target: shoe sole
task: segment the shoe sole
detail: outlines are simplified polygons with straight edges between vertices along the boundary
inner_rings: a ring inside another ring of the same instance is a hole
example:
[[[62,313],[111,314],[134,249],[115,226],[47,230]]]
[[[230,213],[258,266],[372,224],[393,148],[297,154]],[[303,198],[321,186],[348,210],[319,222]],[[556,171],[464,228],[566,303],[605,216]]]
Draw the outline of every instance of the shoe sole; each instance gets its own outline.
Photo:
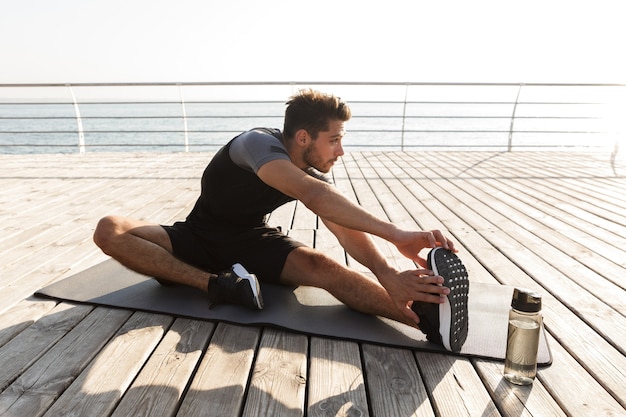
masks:
[[[239,277],[248,281],[250,285],[253,295],[254,301],[256,306],[259,310],[263,309],[263,302],[260,289],[260,284],[257,278],[254,274],[250,274],[241,264],[237,263],[238,264],[234,264],[232,268],[234,273],[238,275]]]
[[[469,283],[467,271],[458,257],[453,253],[443,248],[439,247],[432,250],[429,254],[428,260],[429,266],[435,275],[439,275],[444,278],[444,282],[443,286],[448,287],[450,291],[446,298],[445,303],[439,305],[439,332],[442,337],[442,341],[445,348],[454,352],[459,352],[466,340],[468,331],[468,317],[467,304],[469,289]]]

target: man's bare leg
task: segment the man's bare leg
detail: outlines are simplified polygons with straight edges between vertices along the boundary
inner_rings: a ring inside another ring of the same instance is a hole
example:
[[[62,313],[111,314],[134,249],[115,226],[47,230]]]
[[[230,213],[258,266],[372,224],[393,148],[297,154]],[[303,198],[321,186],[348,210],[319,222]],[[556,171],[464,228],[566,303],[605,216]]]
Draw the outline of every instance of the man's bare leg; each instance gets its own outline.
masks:
[[[382,285],[376,281],[335,261],[317,250],[305,247],[301,247],[292,251],[288,257],[280,279],[284,284],[313,286],[325,289],[340,301],[353,309],[364,313],[386,317],[409,325],[414,327],[418,327],[415,322],[408,320],[406,315],[398,308]],[[430,301],[435,302],[440,298],[434,295]]]
[[[171,282],[194,287],[207,291],[209,279],[214,275],[196,268],[181,261],[172,255],[172,246],[168,234],[160,225],[118,216],[108,216],[100,220],[94,233],[94,242],[107,254],[128,268],[139,273]]]
[[[176,283],[195,287],[207,292],[209,279],[216,276],[196,268],[181,261],[172,255],[172,246],[167,233],[160,225],[122,217],[110,216],[101,219],[94,233],[94,242],[107,254],[128,268],[142,274]],[[382,316],[414,326],[396,306],[386,291],[379,283],[356,271],[349,269],[316,250],[300,246],[289,254],[281,275],[281,282],[290,285],[305,285],[323,288],[349,307],[364,313]]]

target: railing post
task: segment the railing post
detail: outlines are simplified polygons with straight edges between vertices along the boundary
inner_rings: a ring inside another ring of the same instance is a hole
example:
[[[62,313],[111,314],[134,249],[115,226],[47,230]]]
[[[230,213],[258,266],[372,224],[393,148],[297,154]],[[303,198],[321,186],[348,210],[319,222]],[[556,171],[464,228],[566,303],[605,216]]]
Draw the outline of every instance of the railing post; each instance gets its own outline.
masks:
[[[508,142],[507,151],[510,152],[512,151],[512,145],[513,133],[514,125],[516,110],[518,104],[521,91],[523,84],[520,84],[518,90],[517,94],[512,113],[509,131]]]
[[[72,88],[70,84],[66,84],[70,92],[73,101],[73,105],[75,112],[77,123],[77,128],[79,140],[78,142],[79,150],[80,155],[85,153],[85,143],[83,126],[78,104]]]
[[[182,109],[184,136],[184,152],[189,152],[189,146],[188,129],[186,111],[185,103],[182,91],[182,87],[180,83],[176,84],[178,86],[180,101]]]
[[[614,143],[614,147],[610,157],[610,161],[613,172],[616,177],[617,175],[617,171],[615,165],[615,161],[617,156],[619,152],[619,139],[617,135],[616,135]]]
[[[402,120],[401,135],[401,151],[404,151],[405,148],[404,143],[405,130],[406,110],[408,97],[409,83],[407,83],[405,87],[405,94],[403,106]]]

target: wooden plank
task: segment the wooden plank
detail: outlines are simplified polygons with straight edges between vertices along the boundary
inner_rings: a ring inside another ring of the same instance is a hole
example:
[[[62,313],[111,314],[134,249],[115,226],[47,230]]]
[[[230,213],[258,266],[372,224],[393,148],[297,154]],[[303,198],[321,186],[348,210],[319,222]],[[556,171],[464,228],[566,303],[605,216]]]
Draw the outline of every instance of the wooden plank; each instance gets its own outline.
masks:
[[[59,340],[74,327],[93,309],[89,306],[78,306],[62,303],[10,341],[0,349],[0,368],[2,372],[0,376],[0,391],[10,384],[32,364],[49,350]]]
[[[369,183],[371,180],[365,178],[361,169],[357,164],[357,159],[345,157],[343,166],[345,173],[339,178],[348,177],[343,181],[338,181],[338,187],[341,187],[350,198],[357,202],[365,209],[381,219],[385,220],[389,220],[388,216],[380,202],[381,200],[372,189]],[[398,257],[398,253],[397,248],[388,242],[376,236],[372,236],[372,238],[381,251],[386,257],[389,263],[399,269],[403,270],[416,268],[414,262],[402,257]],[[366,268],[360,265],[353,259],[347,255],[348,265],[362,272],[370,272]],[[349,182],[347,185],[342,182]]]
[[[260,337],[260,328],[237,326],[219,323],[211,341],[179,410],[178,415],[189,417],[203,417],[212,416],[219,417],[240,416],[245,398],[246,389],[255,353]]]
[[[318,226],[318,221],[317,216],[302,203],[298,201],[295,204],[295,213],[292,225],[292,229],[316,229]]]
[[[31,259],[36,256],[44,260],[45,269],[52,268],[60,277],[69,272],[72,261],[68,254],[76,256],[82,252],[76,248],[83,247],[87,254],[98,250],[92,242],[91,237],[95,223],[100,216],[94,216],[92,221],[86,222],[88,209],[81,209],[74,220],[80,227],[70,222],[56,227],[44,233],[40,232],[37,239],[39,243],[32,242],[28,245],[38,248],[36,255],[32,254],[33,250],[26,246],[23,251],[23,256]],[[18,263],[11,261],[15,267],[9,267],[3,271],[2,276],[15,282],[19,280],[20,284],[0,289],[9,300],[18,300],[40,288],[47,283],[40,280],[41,274],[37,274],[42,268],[42,264],[34,264],[30,262],[23,262]],[[151,215],[161,218],[163,210],[169,208],[162,201],[164,197],[177,200],[178,191],[172,191],[167,188],[160,187],[160,193],[152,203],[155,211]],[[71,210],[76,210],[77,205],[92,205],[101,198],[89,195],[71,203]],[[130,215],[150,210],[150,205],[146,201],[141,204],[136,203]],[[180,212],[181,204],[172,205],[175,214]],[[129,196],[136,194],[136,190],[128,190]],[[99,209],[106,210],[107,206],[103,204]],[[104,210],[101,215],[107,214]],[[184,191],[181,195],[189,191]]]
[[[606,346],[606,342],[588,329],[586,325],[579,321],[567,319],[572,313],[562,306],[555,305],[546,299],[547,310],[558,307],[558,312],[548,313],[547,324],[558,333],[560,338],[571,340],[567,343],[576,350],[583,363],[595,363],[591,367],[594,371],[615,394],[623,391],[618,381],[624,377],[621,371],[615,372],[616,368],[612,366],[608,369],[600,362],[615,363],[623,363],[624,357],[611,348]],[[465,214],[472,211],[466,206],[459,210],[450,209],[438,203],[433,205],[431,200],[426,200],[429,206],[433,206],[432,210],[447,223],[450,230],[459,230],[456,234],[460,241],[465,246],[472,249],[472,253],[480,255],[479,261],[484,265],[488,265],[491,271],[496,271],[498,275],[506,279],[511,284],[526,287],[533,287],[527,278],[523,278],[525,274],[521,270],[517,275],[513,270],[509,260],[503,257],[501,253],[493,248],[490,244],[480,240],[475,240],[478,234],[474,232],[464,223],[457,218],[454,212]],[[411,192],[416,195],[422,195],[428,191],[415,189]],[[481,231],[489,229],[473,223],[474,228]],[[598,347],[591,348],[595,342],[604,347],[598,352]],[[497,267],[499,258],[502,257],[501,267]],[[519,277],[520,281],[510,281],[514,277]],[[598,355],[609,356],[598,360]],[[468,240],[465,236],[473,236],[473,240]],[[451,198],[447,205],[454,205]],[[591,339],[595,341],[591,343],[586,343]],[[554,316],[554,321],[548,318]],[[493,233],[487,235],[492,238]],[[443,193],[437,193],[438,196]]]
[[[378,163],[372,158],[366,158],[367,162],[372,164],[369,168],[361,166],[361,168],[372,185],[372,195],[380,196],[380,201],[385,209],[385,213],[389,215],[394,223],[399,223],[404,224],[408,228],[415,227],[415,221],[404,207],[408,207],[410,205],[398,204],[397,195],[405,191],[403,186],[397,182],[393,181],[394,176],[387,172],[385,165]],[[383,411],[379,410],[379,415],[399,415],[388,410]],[[379,399],[381,404],[385,404],[384,398],[388,405],[389,398],[389,394]],[[482,399],[488,399],[487,391],[482,391]],[[476,380],[477,376],[470,368],[468,371]],[[413,404],[411,408],[411,412],[420,409]],[[370,400],[373,404],[375,400],[370,393]],[[393,192],[394,188],[398,188],[401,192]],[[496,409],[491,403],[491,411]],[[429,405],[427,409],[432,413],[432,410]],[[375,178],[384,178],[385,180],[378,180]],[[371,383],[368,377],[368,384]],[[386,353],[390,349],[385,349]]]
[[[283,417],[288,416],[304,416],[307,368],[307,358],[308,342],[306,336],[274,329],[266,328],[263,333],[259,349],[247,395],[243,415],[248,417],[265,416]]]
[[[384,211],[387,219],[399,227],[407,229],[413,229],[418,228],[423,229],[422,225],[420,225],[417,219],[411,217],[407,208],[398,200],[397,195],[388,185],[389,178],[386,174],[388,170],[381,161],[374,157],[371,157],[364,160],[360,167],[372,191],[370,195],[376,198]]]
[[[609,386],[613,392],[623,392],[622,384],[617,382],[625,377],[621,371],[616,373],[613,367],[608,369],[600,363],[624,363],[624,356],[616,353],[612,347],[607,346],[606,341],[593,332],[589,332],[586,324],[571,318],[572,314],[568,309],[550,301],[548,296],[545,303],[546,307],[547,321],[549,327],[557,336],[561,340],[568,340],[567,344],[581,361],[583,363],[588,364],[593,373]],[[535,286],[534,282],[523,278],[524,273],[515,274],[510,264],[505,260],[498,275],[504,279],[508,284],[529,287]],[[478,241],[470,244],[474,246],[473,252],[479,255],[483,264],[491,265],[491,269],[495,268],[494,262],[500,255],[499,251],[488,250],[488,245],[481,245]],[[449,225],[450,230],[468,230],[467,224],[461,222],[456,225]],[[467,215],[473,210],[468,206],[464,206],[458,213],[467,220]],[[473,222],[468,226],[477,230],[489,230],[484,225]],[[515,258],[519,250],[525,251],[519,245],[508,251]],[[495,233],[488,233],[488,237],[492,242],[497,237]],[[437,196],[446,195],[445,191],[441,189]],[[528,263],[520,262],[519,265],[528,265]],[[534,288],[539,291],[544,291],[539,287]],[[598,355],[605,356],[600,360]],[[518,277],[518,281],[512,279]]]
[[[585,321],[589,322],[619,349],[626,345],[626,318],[582,288],[566,275],[553,266],[540,255],[545,247],[538,243],[530,245],[528,232],[511,222],[506,220],[506,216],[492,210],[472,195],[466,192],[464,188],[453,186],[447,189],[441,187],[437,194],[440,199],[444,199],[451,205],[455,204],[456,199],[463,199],[465,207],[462,216],[477,230],[483,230],[493,227],[502,222],[507,225],[500,232],[490,234],[489,241],[517,264],[522,266],[528,275],[572,310],[584,317]],[[519,243],[523,238],[528,238],[525,242]],[[555,263],[555,258],[549,260]],[[609,322],[606,317],[612,317]],[[550,243],[548,238],[545,243]],[[626,348],[621,352],[626,353]]]
[[[617,398],[626,399],[626,389],[623,382],[626,377],[626,358],[609,344],[588,325],[570,311],[567,307],[555,300],[548,294],[543,295],[544,323],[549,331],[559,342],[567,347],[570,354],[580,362],[579,368],[584,365],[585,372],[592,375],[608,390]],[[461,239],[478,254],[479,261],[489,265],[498,276],[505,276],[509,285],[540,290],[518,267],[510,264],[509,260],[487,242],[475,231],[466,231]],[[558,398],[561,389],[566,391],[568,387],[555,384],[558,389],[551,394]],[[569,370],[563,368],[563,374],[570,374]],[[560,367],[556,361],[551,367]]]
[[[15,260],[8,264],[3,271],[3,276],[0,282],[0,286],[5,287],[14,284],[24,277],[33,273],[42,264],[30,262],[29,261],[33,259],[40,259],[45,260],[47,264],[53,263],[53,260],[59,258],[64,252],[59,253],[59,248],[64,248],[66,253],[70,247],[75,246],[85,239],[88,233],[83,227],[74,228],[74,230],[69,232],[59,227],[52,227],[47,232],[43,232],[26,246],[17,248],[13,254],[7,254],[8,257]]]
[[[610,177],[614,175],[608,159],[597,158],[598,154],[583,152],[505,152],[497,155],[497,157],[489,161],[485,166],[497,166],[501,168],[501,173],[507,173],[509,169],[521,174],[525,177],[546,178],[550,177],[557,178],[566,176],[573,178],[581,178]],[[439,155],[444,157],[445,153]]]
[[[367,160],[372,163],[372,167],[375,168],[375,174],[369,174],[380,178],[384,178],[384,182],[374,187],[374,194],[379,195],[379,188],[386,188],[393,193],[393,198],[390,197],[380,200],[383,205],[387,204],[391,206],[394,200],[399,201],[403,207],[419,207],[413,199],[407,198],[406,188],[397,178],[396,174],[389,170],[388,164],[375,163],[373,157]],[[486,399],[490,398],[486,391],[482,390],[477,393],[470,394],[471,399],[469,404],[464,404],[457,401],[453,404],[447,404],[439,407],[438,411],[444,415],[498,415],[495,405]],[[455,387],[456,374],[452,373],[442,373],[436,374],[437,380],[432,372],[426,373],[422,370],[422,374],[428,385],[439,386],[441,380],[445,380],[449,388]],[[392,218],[394,222],[401,221],[405,223],[407,228],[412,226],[411,218],[407,210],[400,210],[396,209]],[[478,376],[469,362],[467,366],[460,368],[464,371],[463,378],[473,380],[479,380]],[[438,361],[445,363],[450,360],[446,356],[440,355],[428,358],[428,360]],[[417,352],[415,356],[419,359],[423,352]],[[460,396],[460,393],[455,393],[455,396]],[[446,395],[442,395],[441,402]],[[455,409],[456,405],[461,408]],[[480,409],[480,413],[476,412]]]
[[[565,179],[551,180],[553,186],[549,187],[544,184],[528,181],[521,179],[517,181],[504,181],[496,179],[484,179],[484,181],[496,187],[500,184],[499,189],[509,193],[514,199],[531,201],[533,206],[541,205],[541,209],[546,212],[556,212],[557,216],[564,215],[563,219],[555,219],[567,224],[572,228],[577,228],[582,230],[595,229],[602,236],[610,239],[623,238],[622,233],[625,230],[623,212],[626,208],[620,207],[615,208],[616,213],[606,210],[607,205],[596,206],[601,203],[592,195],[586,195],[582,193],[563,193]],[[596,184],[596,193],[600,191]]]
[[[342,161],[343,163],[332,170],[340,172],[335,177],[336,186],[345,196],[354,202],[364,207],[373,214],[378,217],[384,219],[389,219],[379,203],[379,199],[373,192],[361,168],[358,164],[359,156],[352,154],[347,154]]]
[[[46,411],[90,362],[132,313],[128,311],[105,308],[97,308],[92,312],[50,349],[7,388],[0,395],[0,415],[23,416],[35,417],[43,415]]]
[[[414,179],[415,171],[411,172],[411,176],[407,175],[403,167],[407,164],[403,161],[397,161],[387,158],[390,154],[376,155],[384,164],[384,169],[379,168],[371,174],[381,178],[386,178],[386,181],[379,183],[373,192],[378,193],[380,188],[386,187],[393,191],[395,197],[406,209],[404,213],[400,210],[395,211],[396,216],[401,216],[407,227],[416,230],[431,230],[436,229],[441,230],[449,236],[454,239],[454,229],[448,229],[444,218],[440,217],[447,214],[447,209],[431,196],[420,189],[415,192]],[[457,247],[472,280],[483,282],[490,282],[494,281],[482,265],[474,260],[463,246],[456,242]],[[426,256],[427,249],[420,254]],[[380,201],[386,204],[386,199]],[[394,256],[398,256],[396,249]],[[373,157],[367,159],[371,161]],[[450,216],[455,216],[451,212]]]
[[[14,211],[14,217],[18,218],[22,227],[18,228],[19,233],[12,233],[11,239],[24,242],[28,241],[27,237],[32,236],[33,231],[41,231],[46,229],[46,225],[60,225],[73,221],[72,218],[88,215],[89,210],[81,209],[84,205],[94,208],[116,207],[129,200],[132,194],[126,194],[132,189],[131,185],[141,183],[138,179],[124,180],[124,187],[114,186],[121,181],[107,179],[99,180],[91,180],[79,178],[57,178],[53,184],[54,188],[37,193],[30,191],[26,194],[15,194],[14,199],[28,201],[29,205],[24,210]],[[93,203],[94,197],[102,202],[100,206],[94,207]],[[34,180],[34,186],[40,187],[39,180]],[[5,241],[1,243],[9,245],[11,241]],[[42,216],[41,213],[50,213],[46,216]]]
[[[109,415],[146,360],[152,352],[173,320],[168,316],[138,312],[131,317],[99,354],[80,375],[63,393],[44,415],[49,417],[75,415],[79,416],[98,415]]]
[[[59,211],[58,207],[67,202],[67,198],[78,194],[81,188],[88,189],[92,186],[91,182],[83,181],[64,182],[57,179],[50,179],[45,181],[35,180],[21,180],[25,184],[29,184],[29,187],[17,190],[4,191],[10,197],[10,201],[4,203],[0,215],[9,219],[16,217],[23,219],[22,227],[14,227],[3,224],[3,228],[8,226],[9,230],[0,237],[0,248],[4,250],[12,247],[13,242],[22,242],[28,240],[24,237],[32,236],[32,229],[41,230],[41,223],[55,224],[60,223],[57,218],[68,215],[63,211]],[[41,216],[41,213],[48,213],[48,216]]]
[[[370,415],[367,400],[358,344],[353,342],[312,337],[310,343],[310,365],[308,391],[308,417],[325,416],[347,417],[357,415],[366,417]]]
[[[478,416],[482,417],[493,416],[501,416],[475,371],[469,359],[448,355],[437,354],[425,352],[415,352],[416,359],[428,390],[431,394],[433,405],[437,415],[461,417],[462,416]]]
[[[539,379],[536,379],[532,385],[524,386],[520,386],[514,385],[508,382],[502,377],[504,363],[477,359],[472,359],[491,395],[503,416],[508,417],[524,417],[543,416],[566,417],[565,413],[550,395]]]
[[[613,262],[607,262],[607,258],[591,253],[589,249],[582,245],[589,239],[574,240],[567,238],[561,231],[569,227],[560,220],[570,218],[567,213],[554,209],[549,205],[536,204],[538,197],[544,202],[548,196],[535,192],[532,197],[525,200],[521,189],[508,195],[507,190],[515,190],[518,186],[503,184],[486,179],[479,182],[463,182],[463,189],[486,206],[494,210],[499,215],[492,220],[497,223],[505,221],[511,224],[519,224],[526,235],[530,232],[551,245],[541,245],[541,252],[549,251],[553,245],[571,257],[590,267],[596,264],[599,271],[609,267]],[[579,224],[583,223],[580,218],[570,220],[570,224]],[[580,268],[581,264],[574,268],[571,264],[564,268],[568,271]],[[561,252],[554,252],[557,257],[564,258]],[[590,280],[582,279],[578,281],[583,285]],[[587,225],[587,230],[593,230],[593,225]],[[593,257],[593,262],[587,261],[588,257]],[[516,236],[520,234],[520,229],[516,229]],[[546,224],[544,219],[553,219]],[[613,265],[615,270],[623,268]],[[529,245],[530,249],[538,245]],[[486,187],[493,184],[494,188]],[[550,259],[555,256],[545,256]],[[586,275],[583,270],[580,275]],[[612,242],[610,246],[617,242]]]
[[[370,178],[369,182],[372,187],[373,194],[377,196],[386,196],[383,198],[379,198],[380,203],[392,222],[408,229],[419,230],[430,230],[443,225],[435,217],[429,214],[421,199],[417,199],[406,192],[406,184],[400,179],[403,177],[408,178],[402,169],[393,166],[393,162],[385,158],[384,155],[377,155],[376,157],[372,156],[366,159],[366,163],[371,164],[366,168]]]
[[[273,227],[282,227],[283,232],[287,232],[292,226],[294,220],[296,201],[291,202],[287,203],[275,210],[271,213],[268,220],[268,224]]]
[[[473,279],[492,281],[496,278],[515,285],[537,286],[525,263],[540,255],[534,248],[542,244],[527,232],[547,241],[566,230],[568,242],[551,266],[571,280],[576,261],[605,278],[615,277],[613,291],[587,289],[622,316],[623,281],[618,263],[609,269],[598,253],[584,253],[584,248],[595,250],[624,241],[619,232],[624,226],[624,179],[614,178],[608,162],[590,155],[474,152],[392,153],[367,152],[348,155],[336,167],[337,186],[377,214],[390,215],[411,227],[423,226],[451,230]],[[0,290],[5,302],[0,308],[22,311],[17,304],[43,283],[71,274],[104,259],[90,241],[95,220],[115,206],[124,214],[133,212],[150,219],[173,218],[188,209],[198,195],[199,177],[207,161],[206,155],[110,155],[56,156],[6,159],[0,166],[0,186],[15,193],[29,192],[34,200],[28,202],[0,196],[0,205],[13,211],[0,211],[3,219],[31,208],[27,215],[12,218],[2,232],[19,233],[20,219],[31,219],[31,228],[23,230],[24,241],[30,240],[35,250],[46,250],[51,258],[29,256],[18,262],[21,269],[28,259],[30,269],[9,287]],[[574,298],[562,293],[566,305],[547,295],[545,313],[551,343],[558,349],[553,366],[539,370],[539,378],[528,393],[506,387],[501,378],[501,362],[471,360],[457,371],[454,366],[443,373],[443,379],[421,371],[436,414],[452,408],[446,391],[472,396],[475,389],[481,399],[489,392],[502,415],[620,415],[624,413],[626,355],[605,341],[605,337],[620,338],[607,326],[605,335],[595,331],[585,319],[597,316],[593,305],[569,305]],[[395,357],[393,350],[378,346],[380,359],[368,361],[369,345],[362,346],[363,357],[353,348],[350,366],[333,352],[341,349],[341,341],[328,340],[327,354],[311,356],[311,371],[314,360],[327,362],[326,367],[337,369],[344,367],[364,379],[362,394],[345,383],[338,390],[327,387],[329,378],[308,376],[308,415],[333,415],[337,404],[341,413],[350,408],[349,395],[371,395],[364,403],[364,415],[376,415],[395,406],[404,416],[425,411],[426,402],[416,398],[408,385],[386,386],[407,362]],[[52,350],[56,348],[57,355],[78,347],[68,343],[70,332],[33,363],[0,395],[0,414],[41,415],[90,361],[86,352],[75,354],[79,366],[65,354],[65,368],[73,367],[79,371],[51,372]],[[270,409],[296,411],[285,399],[276,400],[267,394],[283,381],[266,373],[262,391],[247,385],[256,343],[247,369],[239,370],[241,383],[220,382],[232,375],[226,366],[201,378],[201,365],[193,381],[219,377],[215,391],[190,388],[186,397],[219,397],[229,404],[221,409],[242,413],[246,394],[259,394],[248,402]],[[475,194],[493,210],[513,219],[519,227],[511,238],[531,250],[520,254],[498,221],[488,225],[468,213],[464,194],[451,196],[442,204],[440,197],[441,183]],[[119,408],[146,388],[146,396],[159,401],[161,391],[178,408],[180,388],[168,389],[157,380],[167,380],[168,371],[158,372],[157,352],[167,343],[169,331],[136,380],[155,367],[151,386],[121,384],[117,398],[127,389]],[[328,232],[306,213],[302,222],[288,232],[312,243],[314,229],[320,248],[337,248]],[[24,320],[0,315],[0,325],[6,319],[6,331],[0,330],[0,339],[6,344],[25,333],[43,312],[23,310]],[[462,415],[492,415],[493,408],[474,405]],[[18,381],[34,381],[37,368],[44,382],[20,391]],[[215,357],[234,356],[247,349],[239,347],[214,351]],[[92,359],[104,344],[92,340],[96,335],[85,340]],[[41,239],[40,230],[53,227],[63,239]],[[468,374],[466,391],[458,391],[455,376]],[[159,185],[161,190],[150,190],[144,195],[132,195],[150,183]],[[444,371],[448,355],[442,355],[432,366]],[[142,406],[127,406],[125,414],[140,413]],[[89,223],[73,235],[74,221]],[[324,391],[329,396],[313,400],[310,393]],[[131,380],[138,371],[133,368],[122,380]],[[3,276],[7,273],[5,258],[0,254]],[[200,416],[212,408],[206,406],[195,409]],[[398,396],[389,404],[386,389]],[[84,325],[91,315],[78,324],[85,331],[93,329]],[[518,202],[521,197],[532,203],[527,207]],[[284,217],[301,216],[296,209]],[[521,192],[533,186],[535,194]],[[544,223],[552,217],[562,223]],[[114,188],[125,198],[116,198]],[[285,348],[281,355],[294,353]],[[575,307],[579,318],[569,310]]]
[[[11,308],[0,314],[0,348],[18,334],[31,325],[56,306],[56,301],[38,298],[33,296],[21,301]]]
[[[314,247],[316,230],[298,229],[287,230],[289,236],[306,245],[310,247]]]
[[[570,350],[596,377],[602,381],[604,386],[618,395],[625,395],[622,381],[626,376],[620,369],[626,368],[625,358],[596,333],[572,313],[569,309],[552,299],[550,294],[544,294],[544,313],[548,327],[559,340],[565,341]],[[447,224],[451,230],[459,230],[456,235],[461,242],[467,242],[464,246],[472,248],[472,252],[478,257],[480,262],[486,265],[508,284],[534,289],[543,292],[542,288],[537,286],[535,282],[528,278],[526,274],[504,257],[500,251],[468,228],[465,223],[456,221],[458,224]],[[470,208],[466,208],[460,212],[466,215]],[[485,230],[474,223],[474,228]],[[488,233],[489,238],[493,239],[493,233]],[[616,364],[607,368],[606,364]],[[449,217],[448,222],[452,221],[453,217]],[[465,236],[471,236],[470,240]]]
[[[558,392],[559,403],[568,416],[577,417],[611,417],[625,415],[625,398],[623,390],[615,392],[613,396],[591,375],[584,369],[576,361],[560,344],[550,340],[550,344],[554,364],[550,367],[540,369],[538,376],[543,384],[553,395]]]
[[[93,243],[90,237],[85,237],[82,241],[77,243],[76,246],[59,246],[54,249],[50,258],[42,258],[36,263],[29,264],[29,266],[19,267],[24,271],[14,284],[9,286],[0,288],[0,295],[9,302],[14,303],[31,295],[39,289],[52,282],[65,276],[69,276],[81,270],[72,268],[77,262],[81,261],[83,256],[93,255],[95,253],[101,256],[101,260],[106,259]],[[93,265],[96,263],[86,264],[86,268]],[[4,273],[12,273],[12,271],[4,271]]]
[[[527,232],[522,228],[517,228],[501,214],[489,208],[462,188],[452,184],[448,188],[428,182],[431,187],[435,187],[437,197],[453,212],[457,212],[473,228],[477,230],[490,230],[496,228],[499,220],[508,226],[499,233],[489,233],[489,240],[501,251],[515,261],[517,265],[523,265],[527,270],[528,274],[558,297],[575,311],[585,307],[585,320],[589,321],[598,329],[604,330],[604,335],[613,340],[614,344],[618,349],[625,344],[620,342],[626,333],[626,318],[616,315],[614,311],[579,287],[572,284],[571,280],[521,244],[515,239],[519,235],[523,235]],[[614,317],[615,323],[606,321],[606,317]],[[617,330],[624,327],[623,333]],[[567,294],[567,299],[562,298]],[[418,183],[422,184],[421,179]]]
[[[558,206],[562,209],[579,209],[575,212],[583,214],[587,217],[599,221],[606,219],[615,224],[618,231],[622,232],[626,224],[626,220],[622,215],[626,207],[626,202],[618,195],[626,181],[622,178],[612,179],[601,185],[597,180],[590,185],[583,179],[560,178],[558,179],[550,179],[543,182],[531,180],[525,182],[544,191],[544,195],[552,197],[556,200],[571,202],[572,207]],[[603,227],[603,229],[610,230],[611,228]]]
[[[421,378],[414,356],[409,350],[392,348],[375,345],[362,344],[364,366],[366,371],[367,389],[372,409],[373,416],[429,417],[435,415],[426,390]]]
[[[507,195],[497,194],[497,198],[488,198],[496,195],[496,191],[492,189],[485,189],[473,183],[465,183],[463,188],[499,215],[492,217],[487,214],[496,224],[504,221],[505,216],[508,225],[515,224],[520,226],[512,231],[516,239],[523,245],[544,259],[549,261],[550,265],[559,271],[561,275],[581,286],[598,298],[605,298],[604,302],[619,311],[626,311],[626,294],[612,282],[618,279],[608,280],[601,279],[598,273],[588,268],[586,264],[605,274],[614,266],[613,270],[616,275],[618,269],[624,270],[600,255],[595,256],[582,244],[588,239],[571,240],[560,232],[561,228],[555,230],[541,221],[541,217],[546,217],[545,212],[531,207],[527,202],[521,203]],[[558,216],[562,219],[566,216],[562,213],[551,213],[549,217]],[[608,293],[614,294],[609,300],[604,296]],[[585,258],[593,258],[595,262],[589,262]]]
[[[572,201],[563,202],[554,200],[550,195],[537,193],[534,198],[540,198],[541,211],[537,220],[543,226],[541,230],[552,229],[581,246],[587,255],[595,255],[589,260],[579,252],[575,258],[585,263],[592,269],[596,263],[610,269],[602,271],[601,267],[596,267],[604,275],[619,285],[621,281],[614,276],[621,275],[618,271],[626,266],[624,259],[626,252],[622,249],[626,243],[626,239],[619,232],[626,231],[625,227],[606,217],[595,216],[601,220],[596,221],[588,219],[588,211],[584,211],[585,215],[574,216],[568,208],[572,205]],[[495,183],[501,189],[510,189],[513,194],[510,198],[518,204],[523,192],[519,189],[524,187],[518,184],[499,185]],[[532,206],[525,211],[533,211]]]
[[[193,320],[180,318],[176,320],[147,362],[116,408],[111,417],[135,417],[142,416],[159,417],[173,416],[178,409],[189,380],[193,373],[215,327],[214,323],[205,321]]]
[[[341,245],[336,238],[334,234],[328,230],[324,229],[319,229],[315,231],[315,248],[321,251],[326,255],[344,266],[346,263],[346,253],[344,249]]]
[[[111,207],[111,212],[117,212],[113,207],[122,207],[129,201],[133,200],[130,196],[137,195],[138,188],[142,190],[141,198],[146,199],[152,194],[158,194],[163,187],[153,187],[150,183],[163,185],[163,181],[153,175],[154,178],[141,177],[136,174],[147,168],[139,166],[134,169],[135,173],[129,173],[130,178],[119,177],[117,172],[111,177],[111,167],[107,167],[98,160],[89,161],[92,166],[85,165],[89,170],[90,177],[80,177],[73,171],[80,171],[82,165],[74,166],[60,170],[66,178],[56,178],[56,187],[62,187],[57,191],[50,191],[46,189],[39,189],[40,193],[23,194],[28,198],[30,206],[29,210],[23,211],[15,211],[20,217],[40,215],[21,224],[41,230],[41,222],[48,221],[49,217],[54,218],[60,207],[71,204],[71,213],[75,213],[75,215],[86,214],[89,210],[80,210],[81,205],[89,204],[93,209],[93,197],[103,203],[94,208],[98,210],[100,206]],[[166,184],[173,188],[173,183],[180,183],[177,192],[189,191],[190,180],[184,177],[179,181],[169,178]],[[41,180],[28,180],[38,187]],[[40,216],[41,212],[49,212],[52,216]],[[197,179],[194,183],[196,189],[199,189],[199,182]],[[102,165],[102,173],[96,166]],[[173,204],[177,199],[169,199]],[[124,193],[134,193],[125,196]],[[18,201],[21,196],[17,196]],[[176,172],[175,168],[171,169]]]
[[[618,213],[626,207],[626,201],[623,191],[623,184],[626,179],[625,175],[620,177],[582,178],[567,178],[559,179],[559,184],[563,187],[558,191],[574,196],[580,195],[584,193],[590,197],[579,203],[580,208],[587,209],[592,213],[598,213],[602,216],[612,213]],[[612,216],[616,220],[620,221],[619,216]],[[621,224],[623,225],[625,221],[622,217]]]

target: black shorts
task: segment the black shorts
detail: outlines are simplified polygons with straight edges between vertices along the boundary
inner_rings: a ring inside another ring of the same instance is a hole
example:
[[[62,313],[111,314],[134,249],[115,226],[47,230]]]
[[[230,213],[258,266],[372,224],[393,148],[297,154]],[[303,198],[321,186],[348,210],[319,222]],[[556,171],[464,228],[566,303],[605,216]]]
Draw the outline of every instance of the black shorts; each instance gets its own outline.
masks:
[[[279,283],[281,274],[288,255],[294,249],[305,245],[283,234],[279,228],[263,227],[257,227],[241,232],[227,234],[220,231],[201,235],[186,222],[177,222],[171,226],[162,226],[168,234],[172,245],[174,255],[179,259],[200,269],[216,274],[228,269],[235,263],[241,263],[247,271],[256,275],[260,281]]]

